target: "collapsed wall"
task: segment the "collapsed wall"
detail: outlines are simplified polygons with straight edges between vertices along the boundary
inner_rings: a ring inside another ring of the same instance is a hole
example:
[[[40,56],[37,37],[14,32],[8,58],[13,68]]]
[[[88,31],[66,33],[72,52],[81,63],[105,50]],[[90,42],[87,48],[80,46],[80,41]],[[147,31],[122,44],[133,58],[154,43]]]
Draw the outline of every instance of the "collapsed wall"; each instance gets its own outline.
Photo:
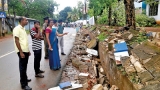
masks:
[[[139,31],[131,30],[127,30],[127,31],[122,28],[112,28],[104,26],[92,26],[94,27],[84,28],[79,32],[77,34],[75,42],[70,54],[69,57],[67,64],[63,71],[61,82],[70,81],[75,81],[75,83],[82,84],[83,87],[75,90],[159,90],[160,88],[160,68],[160,60],[159,62],[160,57],[159,52],[160,54],[160,50],[158,46],[159,40],[157,40],[157,37],[160,38],[158,33],[154,34],[155,35],[151,34],[153,32],[146,32],[141,30]],[[98,52],[98,56],[96,56],[92,55],[87,52],[87,49],[91,49],[99,51]],[[122,43],[128,47],[123,50],[124,46],[122,47],[118,47],[117,49],[116,45],[118,45]],[[119,50],[121,51],[116,51]]]

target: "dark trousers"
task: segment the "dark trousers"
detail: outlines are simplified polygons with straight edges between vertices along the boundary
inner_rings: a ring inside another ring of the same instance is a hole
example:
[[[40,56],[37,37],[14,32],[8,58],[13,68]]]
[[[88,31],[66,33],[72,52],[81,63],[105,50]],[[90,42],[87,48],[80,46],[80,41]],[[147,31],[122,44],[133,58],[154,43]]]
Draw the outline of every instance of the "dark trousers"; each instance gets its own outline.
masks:
[[[42,54],[41,49],[39,50],[34,50],[34,64],[35,74],[39,74],[40,68],[41,55]]]
[[[22,87],[24,87],[28,85],[27,78],[27,67],[29,55],[29,53],[23,52],[25,56],[25,58],[21,58],[20,54],[18,51],[19,60],[19,64],[20,78],[20,82]]]
[[[46,37],[44,37],[44,41],[45,53],[45,58],[48,58],[49,57],[48,50],[49,47]]]

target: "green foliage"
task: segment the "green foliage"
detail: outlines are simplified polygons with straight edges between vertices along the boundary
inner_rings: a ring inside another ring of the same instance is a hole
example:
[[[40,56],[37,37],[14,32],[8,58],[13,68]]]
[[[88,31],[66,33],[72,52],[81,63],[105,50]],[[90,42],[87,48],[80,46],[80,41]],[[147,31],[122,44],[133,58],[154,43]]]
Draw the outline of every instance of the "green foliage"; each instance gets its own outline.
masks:
[[[69,19],[73,22],[79,19],[79,13],[78,15],[79,11],[78,13],[78,8],[74,7],[72,10],[72,12],[68,12],[67,20],[68,19]]]
[[[99,18],[98,16],[97,23],[100,24],[107,24],[108,19],[107,15],[108,17],[108,13],[106,9],[104,9],[102,14]]]
[[[109,35],[104,34],[106,33],[101,33],[98,37],[99,41],[104,41],[107,37]]]
[[[94,9],[89,9],[88,12],[89,16],[92,16],[90,17],[94,16]]]
[[[116,2],[112,3],[112,23],[111,21],[112,25],[120,26],[124,26],[125,24],[125,11],[123,2],[122,1],[120,2]],[[97,20],[97,23],[100,24],[108,24],[108,11],[106,7],[103,11],[102,15],[99,16]],[[90,9],[91,11],[90,12],[94,10]]]
[[[9,10],[11,14],[15,14],[14,13],[19,16],[25,16],[27,17],[36,19],[42,22],[43,22],[43,18],[47,16],[53,18],[53,13],[55,10],[55,8],[59,5],[53,0],[34,0],[32,3],[31,0],[9,0],[8,4]]]
[[[123,1],[119,1],[121,2],[114,2],[112,5],[112,10],[113,8],[112,13],[112,25],[120,26],[124,26],[125,24],[125,7]]]
[[[137,33],[139,34],[135,36],[131,39],[131,41],[127,42],[131,45],[136,42],[139,43],[146,41],[148,39],[145,32],[139,32],[141,33]]]
[[[153,26],[157,23],[156,22],[154,18],[147,17],[149,16],[142,14],[137,14],[136,17],[136,24],[139,26],[143,27],[144,25],[144,27],[147,26]]]
[[[92,31],[96,29],[96,26],[92,26],[90,30]]]
[[[59,15],[59,19],[60,19],[65,22],[66,21],[71,21],[66,17],[68,17],[68,13],[71,12],[72,12],[72,8],[70,7],[65,7],[64,9],[60,11]]]
[[[78,1],[77,5],[78,7],[77,6],[79,18],[82,18],[83,14],[82,12],[83,8],[84,5],[82,1]]]

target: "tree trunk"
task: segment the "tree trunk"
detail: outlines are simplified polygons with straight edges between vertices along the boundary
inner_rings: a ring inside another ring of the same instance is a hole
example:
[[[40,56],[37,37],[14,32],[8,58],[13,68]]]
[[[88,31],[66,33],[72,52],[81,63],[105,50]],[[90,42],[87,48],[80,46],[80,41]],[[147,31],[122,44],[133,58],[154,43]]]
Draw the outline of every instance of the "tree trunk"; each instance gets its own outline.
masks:
[[[12,23],[13,23],[12,18],[11,20],[10,9],[8,9],[9,19],[8,16],[5,20],[6,23],[9,27],[12,33],[13,30],[11,22]]]
[[[15,27],[15,23],[16,15],[14,7],[13,8],[13,12],[14,16],[12,26],[13,29]]]
[[[135,13],[134,0],[124,0],[125,7],[126,19],[126,25],[130,25],[132,29],[133,27],[134,31],[136,29],[135,18]]]
[[[109,6],[109,11],[108,20],[108,24],[110,27],[111,23],[112,10],[111,6]]]

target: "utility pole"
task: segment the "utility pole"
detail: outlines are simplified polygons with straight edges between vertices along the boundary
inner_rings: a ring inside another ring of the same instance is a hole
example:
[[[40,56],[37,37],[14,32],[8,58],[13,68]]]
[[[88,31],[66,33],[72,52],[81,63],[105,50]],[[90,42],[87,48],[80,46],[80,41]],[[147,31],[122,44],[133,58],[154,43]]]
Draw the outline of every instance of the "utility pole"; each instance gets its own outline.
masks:
[[[0,38],[2,35],[2,18],[0,18]],[[1,11],[4,11],[4,0],[0,0],[2,1],[0,2],[2,6],[1,7]]]

